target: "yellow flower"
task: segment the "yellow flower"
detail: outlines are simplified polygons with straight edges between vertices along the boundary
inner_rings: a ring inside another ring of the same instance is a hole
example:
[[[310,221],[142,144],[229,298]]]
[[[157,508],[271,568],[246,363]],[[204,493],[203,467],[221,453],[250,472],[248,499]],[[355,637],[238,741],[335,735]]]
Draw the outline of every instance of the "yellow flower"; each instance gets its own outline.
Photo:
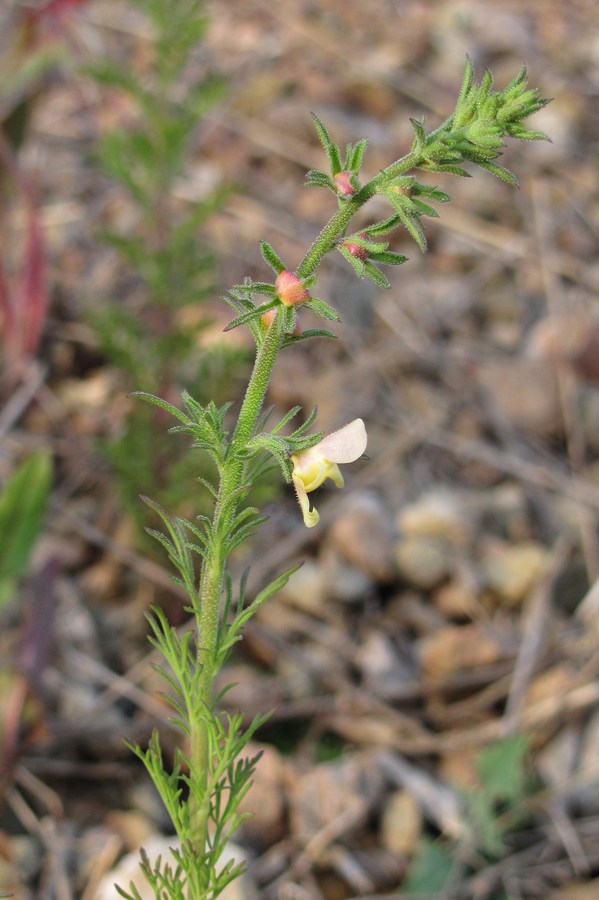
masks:
[[[293,467],[292,478],[302,512],[305,525],[311,527],[317,524],[320,518],[318,512],[310,507],[308,493],[321,486],[326,479],[330,478],[339,489],[345,485],[338,465],[355,461],[364,453],[367,443],[366,429],[362,419],[357,419],[340,429],[326,436],[317,445],[291,456]]]

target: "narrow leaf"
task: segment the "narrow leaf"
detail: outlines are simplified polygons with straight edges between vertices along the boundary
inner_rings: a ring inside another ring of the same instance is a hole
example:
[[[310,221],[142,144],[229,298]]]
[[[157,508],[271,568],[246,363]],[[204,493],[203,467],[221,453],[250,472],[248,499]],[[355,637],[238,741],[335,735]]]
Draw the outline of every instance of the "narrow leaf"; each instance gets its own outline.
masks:
[[[386,276],[371,263],[367,261],[365,264],[365,276],[375,283],[379,287],[383,289],[390,289],[390,284]]]
[[[279,305],[278,299],[275,299],[270,302],[254,308],[254,309],[242,314],[227,324],[227,325],[223,330],[227,332],[233,329],[258,318],[265,313]]]
[[[323,300],[316,298],[312,298],[303,305],[308,308],[317,315],[325,319],[332,321],[340,321],[340,318],[337,312]]]
[[[278,274],[285,269],[285,265],[276,253],[272,246],[267,241],[260,241],[260,249],[263,257],[267,264]]]

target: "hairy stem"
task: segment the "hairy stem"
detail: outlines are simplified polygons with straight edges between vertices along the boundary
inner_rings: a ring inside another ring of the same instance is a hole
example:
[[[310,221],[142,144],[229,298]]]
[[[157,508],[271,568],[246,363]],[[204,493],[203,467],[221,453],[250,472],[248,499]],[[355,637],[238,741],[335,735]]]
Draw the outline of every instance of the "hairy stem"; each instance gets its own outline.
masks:
[[[376,176],[368,182],[350,199],[342,201],[337,211],[322,230],[301,261],[296,271],[299,278],[306,278],[316,270],[323,257],[334,245],[340,234],[343,234],[352,218],[365,203],[373,197],[386,181],[403,174],[418,165],[422,160],[416,153],[409,153],[401,159],[384,169]]]
[[[244,446],[253,434],[260,413],[274,364],[283,341],[278,316],[271,324],[257,355],[230,447],[230,453],[221,466],[219,489],[212,522],[213,539],[204,559],[197,601],[194,605],[198,637],[197,641],[196,662],[200,670],[198,701],[190,711],[190,742],[192,789],[190,799],[190,817],[193,847],[198,856],[203,855],[207,847],[209,818],[211,799],[211,752],[208,730],[205,719],[213,715],[214,691],[214,680],[218,670],[217,663],[220,612],[228,550],[225,540],[236,512],[243,484],[244,464],[235,454],[235,448]],[[201,886],[198,894],[194,887],[190,900],[205,900],[205,891]]]

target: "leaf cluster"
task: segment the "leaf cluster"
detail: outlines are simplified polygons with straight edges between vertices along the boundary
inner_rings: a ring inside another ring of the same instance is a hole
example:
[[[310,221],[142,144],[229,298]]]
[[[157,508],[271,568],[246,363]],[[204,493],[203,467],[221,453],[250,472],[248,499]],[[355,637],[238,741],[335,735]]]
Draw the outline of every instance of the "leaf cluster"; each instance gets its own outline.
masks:
[[[243,864],[230,861],[223,866],[219,863],[229,839],[245,816],[238,808],[251,785],[251,779],[260,754],[250,757],[244,756],[248,744],[255,732],[268,719],[268,715],[257,716],[244,728],[242,714],[230,715],[217,709],[227,686],[210,706],[204,702],[201,687],[203,668],[197,665],[195,643],[198,639],[190,629],[180,635],[170,624],[162,610],[155,608],[148,617],[152,631],[151,642],[166,663],[157,667],[169,690],[163,695],[172,712],[169,720],[189,738],[193,722],[200,723],[209,746],[209,772],[197,772],[185,750],[177,748],[171,769],[165,765],[158,734],[154,733],[146,750],[134,745],[129,746],[144,764],[157,789],[172,822],[179,841],[179,848],[171,848],[171,861],[158,859],[152,863],[142,852],[141,870],[158,897],[184,898],[188,887],[193,885],[196,892],[192,895],[215,899],[243,870]],[[234,611],[232,582],[227,578],[225,610],[220,626],[216,652],[211,664],[215,674],[221,667],[240,638],[244,625],[267,600],[285,585],[289,578],[300,566],[295,565],[279,575],[250,602],[246,600],[247,571],[242,578]],[[184,527],[180,521],[171,522],[164,511],[157,509],[167,527],[171,539],[161,536],[171,559],[182,574],[181,583],[188,583],[193,576],[189,569]],[[206,846],[200,851],[192,841],[192,809],[206,809],[210,826]],[[138,900],[139,894],[131,884],[128,892],[119,888],[120,895],[131,900]]]
[[[384,234],[384,229],[387,224],[390,230],[399,224],[399,217],[396,216],[367,228],[362,232],[350,235],[337,243],[337,248],[343,256],[352,266],[357,275],[361,278],[368,278],[378,287],[385,289],[391,288],[387,278],[374,263],[397,266],[407,261],[407,257],[392,251],[388,250],[389,243],[370,240],[375,234]],[[354,248],[360,248],[357,254]]]
[[[243,284],[235,285],[224,299],[239,315],[226,325],[226,332],[247,323],[258,349],[263,345],[268,326],[262,317],[274,310],[281,319],[283,336],[281,347],[289,346],[310,338],[319,337],[335,338],[334,334],[326,329],[319,328],[297,331],[297,311],[295,307],[285,307],[278,298],[275,284],[266,282],[254,282],[247,277]],[[340,321],[337,312],[324,300],[312,296],[301,304],[301,308],[309,310],[316,316],[327,321]],[[261,247],[265,259],[278,275],[285,268],[272,247],[262,240]],[[315,275],[301,281],[305,288],[310,288],[316,281]],[[268,297],[267,302],[255,303],[254,294]]]
[[[463,168],[464,163],[471,162],[489,171],[515,187],[518,183],[514,173],[493,161],[501,154],[506,136],[524,140],[547,140],[543,132],[527,128],[524,123],[525,119],[547,105],[548,99],[540,97],[537,89],[527,89],[527,70],[524,66],[501,91],[493,91],[493,76],[488,70],[479,84],[475,82],[473,64],[468,60],[455,110],[438,128],[427,135],[423,121],[412,120],[415,135],[412,151],[420,157],[419,168],[463,176],[468,174]]]
[[[367,145],[367,139],[362,139],[354,144],[347,143],[343,158],[339,146],[333,142],[327,129],[320,119],[313,113],[312,118],[318,137],[328,159],[330,174],[319,170],[310,170],[306,176],[306,185],[322,187],[329,189],[338,196],[341,202],[352,195],[343,193],[335,182],[335,176],[347,172],[350,187],[355,193],[360,187],[359,177]]]

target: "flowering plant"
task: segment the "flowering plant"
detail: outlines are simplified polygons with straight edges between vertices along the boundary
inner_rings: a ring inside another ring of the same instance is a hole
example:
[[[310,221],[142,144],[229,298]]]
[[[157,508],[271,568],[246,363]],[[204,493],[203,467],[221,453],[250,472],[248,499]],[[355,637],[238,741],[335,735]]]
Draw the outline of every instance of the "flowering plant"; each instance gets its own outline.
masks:
[[[524,120],[548,102],[526,86],[526,69],[522,69],[503,90],[494,91],[490,72],[478,83],[468,61],[454,113],[430,133],[422,121],[413,120],[414,137],[410,151],[367,181],[361,176],[366,140],[348,146],[344,159],[322,122],[314,116],[315,127],[327,158],[329,171],[308,171],[307,184],[333,191],[338,207],[293,273],[267,242],[260,243],[263,258],[274,273],[273,281],[255,282],[248,279],[232,288],[227,299],[236,314],[226,330],[247,325],[256,345],[254,367],[234,425],[228,423],[232,404],[199,403],[186,393],[183,397],[184,411],[148,393],[139,396],[171,413],[177,422],[172,431],[188,435],[211,459],[217,474],[215,483],[202,482],[214,499],[213,515],[192,521],[171,517],[152,500],[145,500],[163,521],[166,533],[154,532],[178,572],[178,581],[188,595],[193,627],[181,635],[158,609],[151,614],[152,641],[164,657],[163,675],[171,690],[169,698],[175,722],[185,739],[170,771],[164,766],[158,734],[154,734],[147,749],[133,748],[146,765],[171,817],[179,841],[170,861],[142,859],[142,871],[158,897],[212,900],[243,870],[241,865],[219,862],[228,838],[240,822],[239,803],[248,790],[257,759],[243,758],[244,749],[264,718],[259,716],[243,731],[241,714],[231,715],[219,709],[214,680],[249,619],[292,575],[298,566],[286,570],[248,602],[245,577],[235,591],[226,565],[230,555],[266,518],[245,501],[251,486],[274,459],[286,481],[295,487],[306,527],[316,526],[319,518],[307,495],[329,478],[338,488],[344,485],[338,465],[358,460],[366,448],[366,428],[360,418],[331,434],[310,433],[316,412],[291,432],[288,427],[301,410],[294,406],[268,431],[263,406],[275,360],[283,349],[305,339],[334,337],[326,328],[300,330],[302,312],[306,309],[327,322],[338,322],[339,315],[327,302],[313,295],[317,269],[325,254],[337,249],[360,276],[385,289],[390,285],[379,265],[400,265],[406,260],[379,239],[402,225],[422,250],[426,249],[423,218],[438,215],[431,202],[446,203],[450,198],[445,192],[418,181],[414,172],[423,171],[466,176],[465,164],[474,163],[515,186],[516,177],[497,162],[506,136],[535,141],[546,136],[527,127]],[[391,214],[354,234],[347,233],[353,216],[376,194],[387,199]],[[140,900],[136,887],[118,889],[128,900]],[[193,564],[200,558],[199,576]]]

